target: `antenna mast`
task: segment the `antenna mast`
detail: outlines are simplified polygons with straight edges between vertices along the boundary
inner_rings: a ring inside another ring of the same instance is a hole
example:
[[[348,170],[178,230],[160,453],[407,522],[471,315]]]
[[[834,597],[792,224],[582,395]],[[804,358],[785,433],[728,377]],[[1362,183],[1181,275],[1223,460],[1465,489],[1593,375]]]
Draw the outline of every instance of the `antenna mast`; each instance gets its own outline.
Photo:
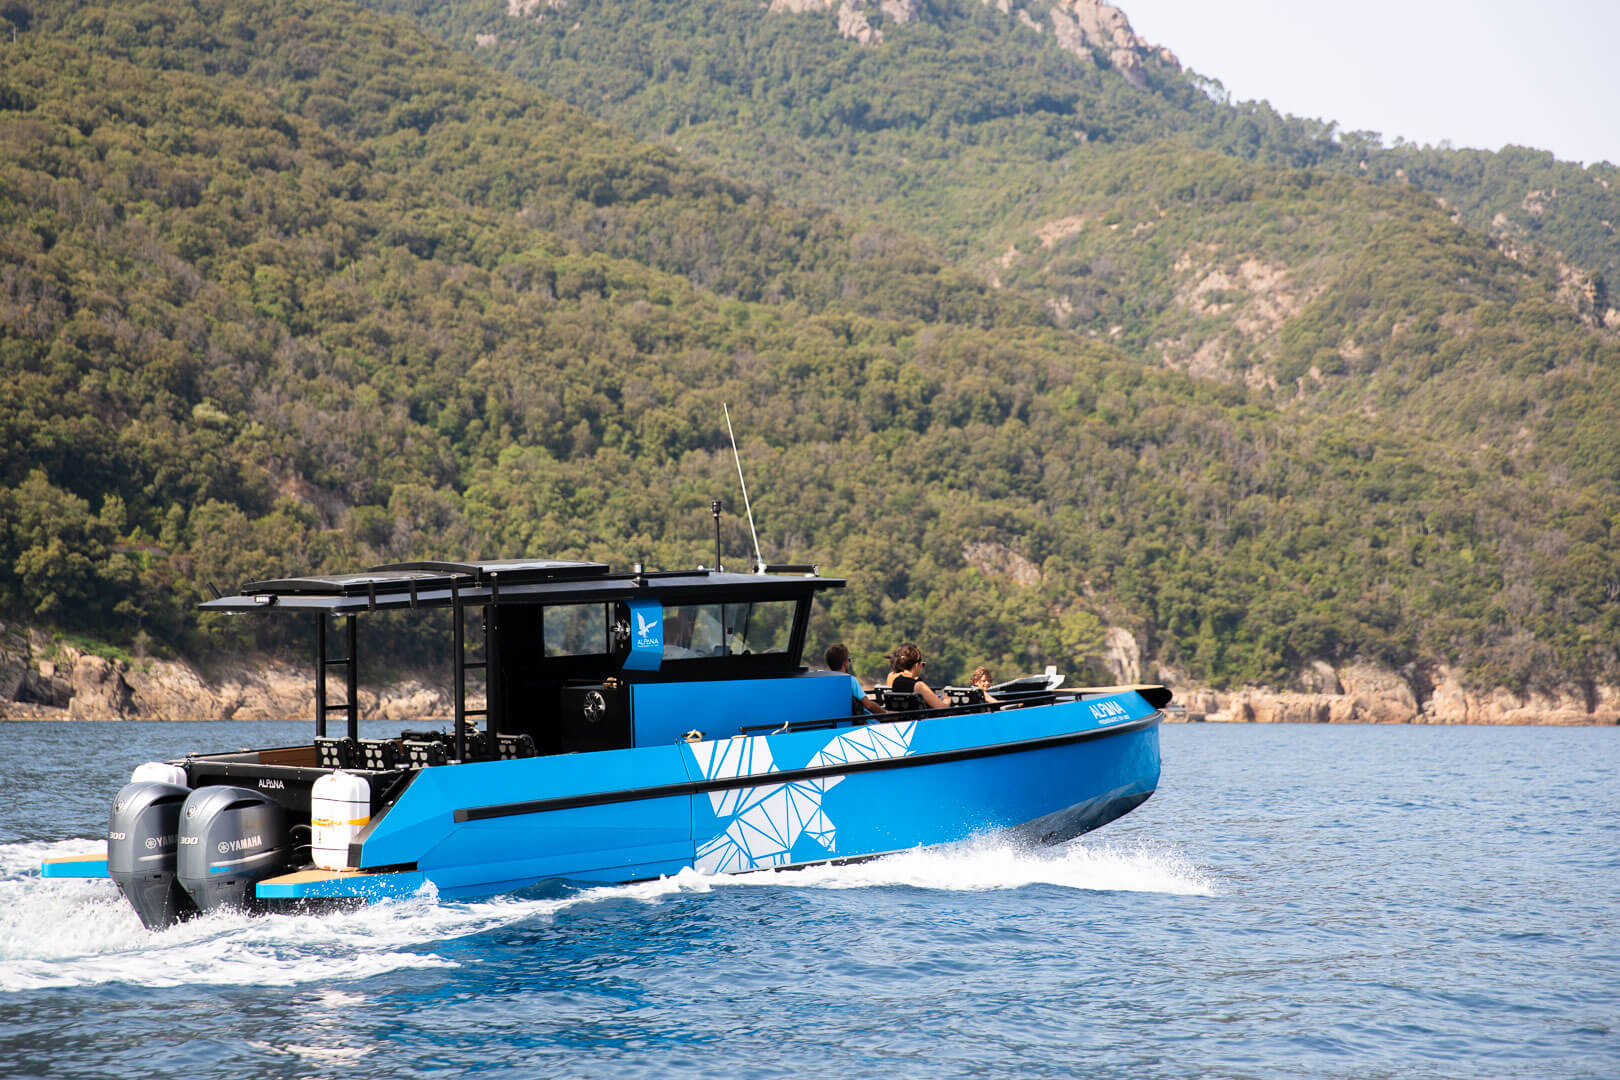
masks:
[[[763,560],[751,511],[751,507],[742,470],[734,432],[729,414],[729,406],[723,403],[728,430],[733,448],[736,465],[739,476],[739,480],[745,500],[745,507],[756,554],[756,569],[764,566]]]
[[[711,512],[713,516],[715,527],[715,549],[716,553],[714,566],[715,572],[723,571],[720,526],[720,518],[722,510],[721,500],[711,500]]]

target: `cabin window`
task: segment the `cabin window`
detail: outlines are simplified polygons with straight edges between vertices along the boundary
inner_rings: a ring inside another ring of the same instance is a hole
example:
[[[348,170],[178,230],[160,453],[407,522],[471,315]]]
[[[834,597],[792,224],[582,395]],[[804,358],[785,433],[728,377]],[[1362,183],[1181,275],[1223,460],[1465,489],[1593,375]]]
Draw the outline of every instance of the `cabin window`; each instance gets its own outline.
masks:
[[[784,600],[739,603],[666,606],[664,612],[664,660],[673,660],[788,652],[798,601]]]
[[[606,604],[551,605],[543,609],[544,652],[546,656],[568,656],[601,655],[609,653],[608,613]]]
[[[665,606],[663,621],[664,649],[663,656],[665,660],[698,658],[724,655],[723,641],[724,605],[717,604]]]
[[[725,605],[728,637],[728,651],[733,655],[788,652],[797,606],[796,601],[768,601]]]

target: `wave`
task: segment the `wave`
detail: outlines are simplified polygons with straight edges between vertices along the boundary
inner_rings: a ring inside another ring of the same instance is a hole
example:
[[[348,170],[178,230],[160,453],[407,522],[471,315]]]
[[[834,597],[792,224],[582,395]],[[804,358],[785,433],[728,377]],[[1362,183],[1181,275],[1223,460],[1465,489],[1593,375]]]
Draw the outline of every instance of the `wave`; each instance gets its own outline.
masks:
[[[866,862],[813,867],[776,874],[748,874],[714,881],[726,885],[774,884],[840,889],[889,886],[902,886],[951,891],[1009,890],[1044,884],[1089,891],[1162,893],[1207,896],[1217,894],[1212,880],[1176,849],[1144,843],[1093,845],[1079,842],[1057,847],[1031,847],[1003,837],[986,837],[951,845],[910,850]]]
[[[435,944],[552,915],[569,908],[615,898],[656,905],[674,896],[767,886],[812,889],[849,889],[896,886],[938,890],[1006,890],[1042,884],[1085,890],[1214,895],[1212,882],[1178,852],[1149,846],[1083,845],[1030,849],[1004,839],[985,839],[939,848],[913,850],[855,864],[818,866],[790,872],[708,876],[690,868],[673,877],[622,886],[605,886],[537,898],[513,894],[476,901],[441,902],[430,886],[407,899],[338,912],[255,916],[221,911],[157,932],[147,931],[110,880],[43,879],[36,873],[41,860],[98,850],[98,841],[76,839],[58,842],[0,845],[0,993],[115,983],[147,987],[199,985],[289,986],[353,981],[404,969],[459,967],[460,961],[435,953]]]

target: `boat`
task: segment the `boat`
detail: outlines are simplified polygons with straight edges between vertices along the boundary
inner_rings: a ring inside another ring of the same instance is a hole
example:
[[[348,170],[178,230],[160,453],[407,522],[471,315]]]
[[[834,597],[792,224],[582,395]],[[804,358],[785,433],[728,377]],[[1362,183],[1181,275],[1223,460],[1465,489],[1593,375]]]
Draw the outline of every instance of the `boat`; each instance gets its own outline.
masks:
[[[154,930],[219,907],[259,911],[376,902],[433,889],[442,900],[492,895],[544,882],[625,883],[696,870],[726,874],[858,860],[1003,829],[1038,843],[1059,843],[1114,820],[1150,798],[1160,777],[1158,726],[1171,692],[1159,686],[1060,688],[1055,672],[1002,684],[990,700],[967,688],[949,690],[946,708],[930,710],[894,694],[881,715],[853,709],[851,679],[802,663],[816,595],[845,583],[806,566],[616,572],[601,562],[527,560],[393,563],[353,573],[258,581],[200,605],[206,611],[305,621],[313,636],[314,735],[308,744],[208,753],[140,765],[112,801],[106,852],[44,862],[43,876],[111,878]],[[404,730],[393,738],[361,738],[358,687],[362,619],[392,611],[406,623],[450,617],[451,730]]]

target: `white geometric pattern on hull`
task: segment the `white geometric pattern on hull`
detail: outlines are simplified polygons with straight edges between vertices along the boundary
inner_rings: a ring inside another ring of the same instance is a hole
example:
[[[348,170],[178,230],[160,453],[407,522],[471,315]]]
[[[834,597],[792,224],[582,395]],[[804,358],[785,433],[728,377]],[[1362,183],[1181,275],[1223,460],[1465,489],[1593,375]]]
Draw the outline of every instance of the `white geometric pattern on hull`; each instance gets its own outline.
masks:
[[[837,776],[708,793],[715,816],[728,823],[723,831],[696,849],[696,867],[706,873],[730,873],[789,864],[794,845],[802,837],[810,837],[830,853],[836,851],[836,828],[823,809],[823,797],[845,777]],[[908,756],[915,726],[914,722],[867,726],[836,735],[806,763],[807,768]],[[772,758],[765,737],[734,738],[709,744],[707,758],[699,757],[699,765],[708,780],[781,771]]]

